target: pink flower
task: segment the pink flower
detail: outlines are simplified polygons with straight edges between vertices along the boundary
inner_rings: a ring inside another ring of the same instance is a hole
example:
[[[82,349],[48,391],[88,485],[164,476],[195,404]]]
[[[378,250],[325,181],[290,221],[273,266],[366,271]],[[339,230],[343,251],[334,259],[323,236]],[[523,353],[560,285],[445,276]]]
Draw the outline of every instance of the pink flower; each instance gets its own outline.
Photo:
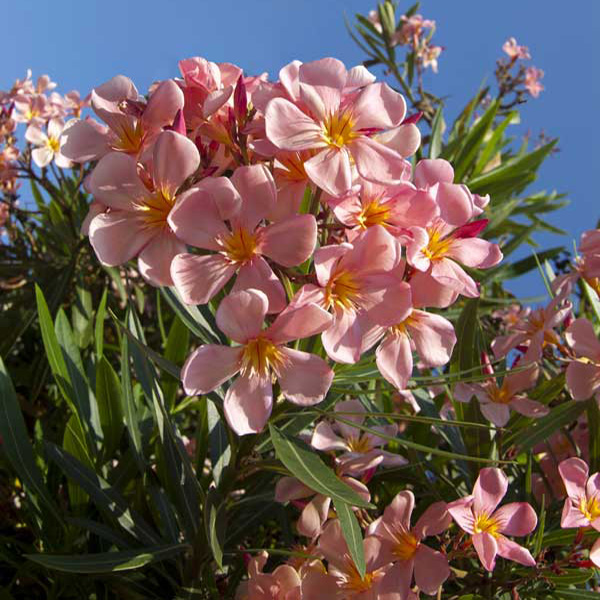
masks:
[[[346,232],[350,241],[363,231],[376,225],[384,226],[393,236],[401,236],[406,234],[409,227],[414,226],[426,227],[439,212],[437,204],[429,194],[416,190],[413,185],[407,182],[392,186],[383,186],[360,178],[357,185],[353,186],[352,191],[340,199],[329,201],[335,215],[338,220],[351,229]]]
[[[350,424],[340,420],[336,420],[333,426],[326,421],[322,421],[316,426],[312,436],[311,445],[315,448],[322,451],[343,451],[342,455],[336,457],[336,461],[342,471],[351,475],[359,475],[378,465],[391,467],[404,465],[408,462],[403,456],[385,451],[380,448],[388,443],[387,439],[362,430]],[[340,401],[336,404],[334,410],[343,420],[362,425],[365,418],[365,409],[359,400]],[[395,436],[399,428],[394,424],[380,426],[371,424],[370,428],[387,436]]]
[[[561,462],[558,468],[568,495],[562,512],[561,523],[561,528],[586,528],[590,526],[600,532],[600,473],[595,473],[588,477],[589,472],[588,465],[579,458],[573,457]],[[600,568],[600,539],[597,539],[590,551],[590,558],[596,566]]]
[[[451,573],[446,555],[422,543],[425,537],[438,535],[447,529],[452,520],[444,502],[433,503],[420,517],[413,528],[410,523],[415,501],[413,493],[409,491],[401,491],[385,509],[383,516],[375,521],[369,528],[369,533],[376,536],[383,542],[382,551],[383,557],[395,564],[387,573],[387,579],[394,579],[394,587],[398,589],[401,600],[408,600],[414,573],[415,583],[422,592],[434,595]]]
[[[141,99],[135,86],[129,78],[119,75],[91,91],[91,106],[98,117],[105,123],[106,127],[90,120],[77,120],[64,132],[62,150],[67,157],[76,162],[85,162],[99,159],[112,150],[138,156],[143,149],[152,143],[154,138],[163,128],[172,124],[178,111],[183,108],[184,100],[182,91],[173,80],[166,80],[160,83],[152,93],[147,103]]]
[[[288,565],[281,565],[275,568],[272,573],[264,573],[263,570],[268,559],[268,553],[264,551],[249,560],[248,567],[248,580],[241,583],[236,592],[235,600],[300,600],[300,593],[301,579],[299,573],[292,567]]]
[[[385,336],[376,352],[376,364],[383,377],[399,390],[405,390],[413,370],[413,350],[418,353],[424,366],[437,367],[444,365],[449,361],[456,342],[456,337],[452,324],[442,316],[413,308],[410,287],[406,282],[398,285],[395,307],[389,309],[387,317],[377,310],[375,317],[379,326],[378,333],[372,333],[373,338]]]
[[[511,408],[517,412],[529,417],[538,418],[549,414],[549,408],[539,402],[530,399],[520,393],[535,386],[539,372],[538,366],[534,364],[524,370],[511,372],[504,377],[501,386],[497,382],[493,370],[486,355],[486,371],[492,376],[484,382],[471,384],[463,383],[457,384],[454,390],[455,399],[462,402],[469,402],[472,396],[476,396],[480,403],[480,409],[485,418],[501,428],[509,422]]]
[[[322,533],[323,528],[329,519],[335,515],[331,509],[331,498],[322,494],[318,494],[295,478],[286,476],[279,479],[275,488],[275,500],[282,503],[291,502],[301,509],[301,515],[296,524],[296,528],[299,534],[314,540]],[[368,503],[371,499],[369,491],[365,484],[343,473],[343,469],[338,469],[336,473],[342,481],[350,487],[363,499]]]
[[[323,345],[329,357],[338,362],[353,363],[359,359],[365,343],[364,339],[373,325],[367,314],[376,307],[381,317],[394,309],[395,292],[399,289],[397,281],[389,273],[400,261],[400,244],[381,225],[370,228],[351,244],[330,245],[319,248],[313,256],[318,286],[310,284],[303,286],[292,301],[297,304],[314,302],[333,313],[333,323],[322,335]]]
[[[584,318],[578,318],[567,328],[565,336],[568,344],[580,358],[569,362],[566,373],[566,381],[567,387],[575,400],[586,400],[600,391],[600,342],[596,337],[592,323]]]
[[[333,372],[321,357],[286,347],[288,342],[318,334],[329,326],[332,317],[313,303],[302,306],[288,306],[265,331],[261,329],[268,310],[268,298],[263,292],[256,290],[234,292],[222,300],[216,314],[217,325],[237,346],[202,345],[189,356],[182,370],[182,380],[187,394],[194,395],[205,394],[217,388],[239,372],[240,376],[227,391],[224,402],[225,415],[230,426],[239,435],[259,432],[263,429],[270,415],[273,402],[271,377],[277,378],[284,397],[301,406],[313,405],[324,399],[333,378]]]
[[[448,504],[448,510],[458,525],[470,535],[477,554],[484,568],[491,572],[494,568],[497,555],[527,566],[535,566],[535,561],[529,551],[505,536],[523,536],[532,532],[537,524],[537,517],[533,509],[528,503],[520,502],[507,504],[496,510],[498,505],[507,492],[508,479],[499,468],[484,468],[480,472],[471,495]]]
[[[331,57],[317,61],[303,64],[299,68],[299,94],[309,112],[304,112],[295,104],[284,98],[275,98],[269,102],[265,112],[267,137],[278,148],[290,151],[318,149],[317,154],[305,163],[305,171],[314,183],[332,196],[338,196],[348,191],[352,184],[351,156],[362,178],[383,183],[397,183],[402,179],[407,169],[407,162],[397,153],[371,138],[374,133],[398,127],[404,118],[406,105],[401,95],[393,91],[384,83],[370,83],[356,93],[344,93],[348,86],[349,73],[341,62]]]
[[[438,58],[444,48],[440,46],[427,45],[419,51],[418,54],[422,62],[424,68],[430,67],[434,73],[438,73]]]
[[[338,520],[333,520],[325,528],[319,540],[318,547],[328,563],[327,573],[316,570],[309,571],[305,577],[302,588],[303,598],[318,600],[338,597],[347,600],[401,600],[398,592],[394,587],[392,581],[385,578],[390,566],[383,557],[382,548],[382,541],[374,536],[370,536],[364,539],[363,543],[366,566],[366,576],[361,577],[351,557]]]
[[[560,325],[569,315],[572,309],[570,302],[564,302],[558,295],[546,307],[537,309],[532,311],[528,308],[521,311],[519,320],[511,325],[512,333],[496,337],[492,342],[491,346],[496,358],[501,358],[507,355],[511,350],[520,346],[528,346],[521,364],[525,364],[539,360],[542,356],[543,348],[548,345],[558,345],[559,337],[553,329]]]
[[[93,171],[90,182],[90,189],[96,200],[110,209],[92,218],[89,228],[90,241],[100,261],[104,264],[112,266],[123,264],[137,255],[141,274],[153,285],[172,285],[170,267],[173,257],[186,248],[175,236],[168,225],[167,219],[176,200],[177,190],[185,180],[195,172],[199,164],[198,152],[194,144],[184,136],[171,131],[165,131],[158,136],[152,152],[152,169],[142,180],[136,159],[124,153],[112,152],[103,157]]]
[[[291,215],[270,226],[261,225],[262,221],[276,210],[277,195],[273,178],[264,164],[237,168],[231,178],[208,178],[182,195],[169,217],[169,223],[178,238],[189,244],[213,252],[205,255],[181,254],[174,259],[171,269],[172,279],[187,304],[205,304],[237,273],[234,291],[251,288],[260,289],[268,296],[270,312],[279,312],[285,307],[286,299],[284,288],[263,256],[268,257],[285,268],[299,265],[312,255],[316,243],[317,229],[315,218],[311,215]]]
[[[54,160],[57,166],[61,168],[70,168],[73,163],[61,153],[60,140],[61,135],[64,129],[64,122],[58,119],[52,119],[48,122],[47,133],[35,124],[31,124],[27,129],[25,135],[26,140],[34,146],[32,153],[32,157],[37,166],[41,168],[46,166]]]
[[[529,49],[525,46],[518,45],[516,39],[513,37],[511,37],[503,44],[502,49],[511,59],[530,59]]]
[[[544,71],[533,66],[531,66],[526,69],[525,76],[525,87],[532,97],[537,98],[541,92],[545,89],[543,85],[539,82],[544,76]]]
[[[14,100],[14,105],[15,109],[13,114],[14,122],[26,123],[40,127],[50,118],[50,107],[46,96],[39,95],[33,96],[21,96]]]

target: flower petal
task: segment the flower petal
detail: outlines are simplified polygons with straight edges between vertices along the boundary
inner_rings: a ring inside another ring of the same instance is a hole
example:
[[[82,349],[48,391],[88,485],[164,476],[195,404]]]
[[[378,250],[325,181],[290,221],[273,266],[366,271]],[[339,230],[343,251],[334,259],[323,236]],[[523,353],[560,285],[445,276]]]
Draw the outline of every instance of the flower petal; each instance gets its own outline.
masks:
[[[427,594],[434,595],[442,584],[450,576],[450,569],[446,555],[423,544],[421,544],[417,550],[414,561],[415,561],[414,574],[415,582],[419,589]]]
[[[440,366],[446,364],[450,359],[457,340],[453,325],[444,317],[415,309],[411,314],[409,323],[407,327],[419,355],[426,366]]]
[[[431,504],[420,517],[415,525],[414,530],[415,535],[420,539],[429,536],[439,535],[447,529],[452,521],[452,517],[448,511],[446,503],[442,501]]]
[[[377,348],[376,355],[376,363],[379,370],[384,378],[399,390],[405,389],[412,374],[413,366],[413,358],[409,340],[407,336],[403,334],[389,334]]]
[[[271,326],[267,330],[266,334],[275,344],[280,345],[299,339],[307,338],[322,332],[330,326],[333,320],[331,315],[326,311],[313,303],[298,305],[288,305],[277,317]]]
[[[326,146],[322,138],[322,128],[310,117],[289,101],[282,98],[274,98],[267,106],[265,114],[265,128],[268,139],[280,149],[296,151]]]
[[[411,165],[400,154],[375,140],[375,139],[362,136],[352,141],[349,147],[359,173],[364,179],[371,181],[388,184],[399,183],[406,175],[409,171]]]
[[[400,125],[406,113],[406,103],[402,95],[394,91],[385,83],[373,83],[365,87],[359,94],[352,104],[354,120],[354,128],[359,129],[390,129]]]
[[[153,178],[156,187],[170,197],[174,197],[175,193],[182,183],[196,171],[200,163],[200,156],[195,144],[185,136],[173,131],[163,131],[156,139],[153,149]]]
[[[285,358],[284,365],[279,369],[278,378],[282,394],[293,403],[305,406],[310,406],[321,402],[327,393],[333,379],[334,373],[325,360],[313,354],[287,348],[281,348]]]
[[[181,376],[184,388],[187,394],[192,395],[205,394],[215,389],[235,375],[239,371],[241,363],[241,349],[210,344],[198,347],[187,359],[182,369]]]
[[[262,257],[258,256],[251,261],[240,268],[232,291],[237,291],[251,289],[259,290],[265,294],[268,299],[268,313],[278,313],[284,309],[286,302],[286,295],[283,286],[272,270],[269,265]]]
[[[309,178],[319,187],[329,194],[335,197],[341,196],[351,188],[352,180],[352,175],[349,156],[345,149],[330,148],[320,152],[304,163],[305,170]]]
[[[265,227],[261,232],[260,251],[277,263],[285,267],[291,267],[301,264],[311,256],[315,248],[317,237],[317,224],[313,215],[303,214],[289,217],[277,223]]]
[[[562,479],[569,497],[576,501],[586,497],[586,487],[589,471],[588,465],[581,458],[572,457],[561,462],[557,468]]]
[[[343,439],[336,435],[329,423],[325,421],[322,421],[316,425],[311,440],[311,446],[322,451],[331,451],[338,450],[347,451],[348,447],[346,443]]]
[[[270,214],[276,206],[277,198],[277,193],[274,180],[268,168],[263,164],[238,167],[232,175],[231,180],[242,199],[241,207],[237,217],[240,225],[250,231],[254,231],[259,222]]]
[[[497,537],[497,553],[504,558],[526,566],[535,566],[536,562],[528,550],[515,542],[502,536]]]
[[[530,504],[523,502],[516,502],[507,504],[499,508],[494,514],[494,519],[500,523],[499,531],[505,535],[514,536],[522,536],[527,535],[533,531],[537,525],[537,516],[534,510]]]
[[[169,286],[173,285],[173,281],[171,277],[171,264],[175,256],[185,250],[185,245],[168,229],[162,230],[143,248],[138,256],[138,266],[140,273],[145,280],[156,286]]]
[[[491,572],[495,566],[496,556],[498,552],[498,546],[495,538],[487,532],[482,533],[476,533],[472,535],[473,545],[484,568]]]
[[[454,171],[451,164],[447,161],[443,159],[423,159],[416,164],[414,175],[414,179],[415,185],[419,188],[426,188],[434,185],[439,182],[443,182],[452,183],[454,179]]]
[[[263,322],[268,310],[268,299],[264,293],[255,289],[233,292],[222,300],[216,313],[216,322],[220,330],[232,340],[242,344],[259,335],[262,329]]]
[[[508,487],[508,480],[505,474],[499,468],[488,467],[480,470],[479,475],[474,486],[473,492],[474,502],[473,507],[475,514],[485,513],[489,515],[492,514],[502,499],[506,494]]]
[[[111,152],[100,159],[90,177],[89,187],[96,200],[112,208],[126,210],[132,210],[134,201],[149,194],[138,177],[136,160],[127,154],[116,152]]]
[[[234,383],[228,390],[224,402],[224,413],[230,427],[240,436],[259,432],[263,430],[271,413],[273,400],[271,381],[267,378],[239,376]]]

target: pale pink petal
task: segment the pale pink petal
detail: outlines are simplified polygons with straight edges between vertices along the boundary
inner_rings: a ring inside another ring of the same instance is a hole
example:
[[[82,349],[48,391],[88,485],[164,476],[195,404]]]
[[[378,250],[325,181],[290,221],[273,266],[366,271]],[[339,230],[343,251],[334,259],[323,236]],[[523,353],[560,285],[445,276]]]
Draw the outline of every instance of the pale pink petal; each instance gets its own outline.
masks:
[[[464,238],[453,240],[446,255],[469,267],[488,268],[496,265],[502,260],[503,256],[498,245],[479,238]]]
[[[338,585],[336,577],[326,574],[325,570],[315,569],[308,569],[302,580],[301,585],[301,597],[310,600],[330,600],[337,597],[338,592]]]
[[[491,572],[495,566],[496,556],[498,552],[498,546],[495,538],[487,532],[477,533],[472,535],[473,545],[484,568]]]
[[[341,309],[336,311],[332,325],[322,333],[322,340],[323,346],[329,357],[337,362],[347,363],[351,364],[357,362],[360,357],[362,337],[362,331],[361,322],[355,311]]]
[[[345,89],[352,89],[362,87],[374,82],[376,78],[373,74],[369,72],[367,68],[362,65],[358,65],[348,70],[345,85]]]
[[[222,300],[216,313],[216,322],[220,330],[232,340],[242,344],[258,336],[262,329],[262,325],[268,309],[268,299],[263,292],[253,289],[253,290],[232,292]]]
[[[41,146],[45,144],[48,139],[48,137],[45,132],[43,132],[41,128],[35,125],[30,125],[26,130],[25,135],[25,139],[30,143],[37,146]]]
[[[204,118],[208,118],[226,103],[229,99],[234,91],[232,86],[229,86],[221,90],[216,90],[208,94],[202,106],[202,114]]]
[[[590,550],[589,556],[591,561],[593,562],[596,567],[600,568],[600,537],[594,543]]]
[[[417,163],[414,173],[414,177],[415,185],[420,188],[430,187],[439,182],[453,183],[454,177],[454,172],[452,166],[448,161],[441,159],[423,159]]]
[[[547,415],[550,411],[549,407],[539,402],[530,399],[525,396],[514,396],[510,403],[510,407],[514,410],[525,416],[533,418],[539,418]]]
[[[493,517],[500,525],[499,529],[500,533],[511,536],[523,536],[527,535],[533,531],[537,525],[537,516],[534,510],[530,504],[523,502],[516,502],[507,504],[501,507],[494,513]]]
[[[366,277],[364,280],[368,286],[374,289],[376,283],[386,283],[381,295],[372,295],[378,298],[374,305],[368,308],[368,315],[370,320],[377,325],[384,327],[389,327],[400,323],[409,317],[412,311],[412,298],[410,285],[406,282],[400,282],[393,276],[378,275],[371,277]]]
[[[325,559],[337,567],[345,567],[345,555],[348,554],[348,548],[344,538],[339,520],[335,519],[330,521],[325,527],[319,539],[318,547]]]
[[[269,225],[262,230],[261,235],[260,251],[277,263],[285,267],[291,267],[301,264],[311,256],[315,248],[317,236],[317,224],[313,215],[304,214],[292,216],[275,224]]]
[[[494,339],[491,344],[492,349],[496,358],[500,358],[504,356],[513,349],[524,342],[527,338],[526,334],[517,333],[503,336],[499,336]]]
[[[419,519],[415,525],[414,530],[415,535],[420,539],[429,536],[439,535],[447,529],[451,524],[452,518],[447,508],[447,503],[440,501],[429,506]]]
[[[301,579],[296,569],[288,565],[280,565],[273,570],[273,575],[276,579],[283,593],[288,593],[287,599],[293,600],[296,598],[300,598],[299,594],[300,592]],[[294,596],[295,593],[299,595]]]
[[[597,391],[600,386],[600,366],[590,363],[586,363],[575,360],[569,363],[566,372],[566,384],[574,400],[587,400]]]
[[[473,496],[469,496],[452,502],[447,505],[447,510],[458,525],[465,531],[471,534],[473,533],[474,517],[472,508],[473,504]]]
[[[175,236],[172,232],[167,229],[162,229],[141,251],[138,257],[138,266],[140,273],[145,280],[156,286],[169,286],[173,285],[173,281],[171,277],[171,264],[175,256],[185,251],[185,245],[179,240]]]
[[[590,476],[587,482],[586,487],[586,493],[588,498],[591,498],[597,495],[600,499],[600,473],[596,472]]]
[[[269,216],[268,214],[268,219],[274,222],[282,221],[298,213],[304,196],[308,181],[303,181],[293,182],[282,180],[277,178],[277,173],[275,173],[275,180],[278,185],[277,204]]]
[[[452,352],[457,340],[452,323],[442,316],[418,310],[414,310],[411,314],[411,321],[406,325],[419,355],[426,366],[440,366],[446,364],[450,359]]]
[[[450,576],[450,570],[447,557],[441,552],[434,550],[423,544],[418,547],[414,560],[414,572],[415,582],[419,589],[426,593],[431,595],[435,594],[444,581]]]
[[[378,135],[374,138],[379,142],[395,151],[404,158],[410,157],[417,151],[421,144],[421,134],[419,128],[413,123],[408,123]]]
[[[380,584],[380,594],[376,597],[385,600],[411,600],[411,589],[414,567],[414,559],[403,561],[397,561],[387,570]],[[386,591],[385,597],[381,595],[381,591]]]
[[[319,187],[327,193],[337,197],[345,193],[351,188],[352,180],[352,175],[349,156],[345,149],[330,148],[320,152],[304,163],[305,170],[310,179]]]
[[[360,176],[370,181],[392,184],[397,183],[403,179],[410,167],[408,163],[396,152],[371,138],[362,136],[352,141],[349,145],[350,151],[354,159],[358,171]]]
[[[504,427],[508,422],[510,418],[510,410],[508,405],[494,402],[482,403],[480,398],[480,409],[484,417],[498,427]]]
[[[46,146],[38,147],[32,150],[32,158],[34,162],[37,166],[41,168],[45,167],[52,162],[53,156],[54,158],[54,153],[52,149]]]
[[[512,372],[507,375],[503,383],[503,387],[510,391],[510,394],[516,394],[528,389],[534,387],[539,375],[539,369],[537,364],[532,364],[529,368]]]
[[[106,211],[106,207],[102,204],[98,202],[92,201],[89,206],[88,212],[81,226],[81,235],[89,235],[89,229],[91,221],[98,215]]]
[[[212,299],[217,292],[226,284],[236,271],[236,267],[232,265],[221,255],[206,255],[202,256],[183,253],[174,257],[171,266],[171,276],[175,286],[186,304],[205,304]]]
[[[187,394],[192,395],[205,394],[215,389],[231,378],[239,371],[241,364],[241,349],[216,345],[202,345],[189,356],[182,369],[181,376],[184,388]]]
[[[348,450],[347,444],[343,439],[336,435],[329,423],[325,421],[321,421],[315,428],[311,440],[311,445],[315,448],[322,451],[329,451],[340,450],[344,451]]]
[[[565,486],[568,496],[573,499],[578,501],[586,495],[585,491],[589,470],[588,465],[581,458],[572,457],[561,462],[558,467],[558,470]]]
[[[52,118],[48,123],[47,129],[49,138],[59,139],[63,130],[65,126],[63,120],[58,118]]]
[[[103,157],[98,163],[91,175],[89,184],[91,193],[94,195],[95,199],[112,208],[126,210],[133,210],[133,201],[147,196],[148,192],[138,177],[136,160],[129,155],[119,152],[111,152]]]
[[[283,286],[266,261],[262,257],[257,256],[240,268],[232,291],[237,291],[251,289],[259,290],[265,294],[268,299],[268,313],[276,313],[282,311],[286,303],[286,295]]]
[[[591,322],[584,318],[578,318],[566,329],[565,336],[569,345],[574,349],[577,354],[591,359],[600,361],[600,342],[595,334],[593,326]]]
[[[174,207],[170,212],[168,218],[168,223],[178,238],[190,245],[206,249],[217,250],[221,248],[217,241],[218,236],[226,236],[229,232],[222,218],[212,195],[204,189],[192,188],[179,196]]]
[[[588,527],[590,523],[589,519],[580,511],[578,507],[574,506],[571,498],[567,498],[563,506],[563,509],[561,517],[561,528],[575,528]]]
[[[321,287],[326,287],[334,273],[339,260],[353,248],[348,244],[340,244],[338,245],[331,245],[320,247],[315,251],[313,261],[318,282]]]
[[[414,494],[410,491],[402,491],[397,494],[389,505],[385,508],[383,518],[384,521],[392,526],[395,525],[399,525],[403,527],[407,530],[410,530],[411,515],[414,509],[415,501]]]
[[[237,218],[239,224],[250,231],[254,230],[258,223],[273,211],[277,201],[277,193],[275,183],[269,170],[265,165],[239,166],[234,172],[230,180],[243,200]]]
[[[298,77],[301,82],[314,86],[322,86],[335,88],[341,90],[346,86],[347,78],[347,72],[343,63],[337,59],[328,57],[322,59],[299,65]]]
[[[324,524],[327,520],[331,501],[331,499],[323,495],[318,494],[308,503],[302,511],[301,515],[296,525],[297,530],[299,534],[311,538],[315,538],[320,534]]]
[[[464,296],[471,297],[479,297],[479,290],[474,280],[456,263],[449,259],[443,258],[433,262],[431,273],[432,277],[442,284],[450,287]]]
[[[465,383],[458,383],[454,388],[453,393],[454,399],[460,402],[469,402],[476,393],[476,385],[473,385]]]
[[[76,162],[80,163],[97,160],[110,151],[108,129],[97,123],[93,123],[86,119],[68,123],[61,137],[61,153],[68,158]]]
[[[173,131],[163,131],[156,139],[153,150],[153,177],[155,186],[169,197],[173,197],[176,191],[186,179],[196,171],[200,163],[200,156],[195,144],[186,137]]]
[[[536,562],[528,550],[515,542],[502,536],[497,537],[497,553],[504,558],[526,566],[535,566]]]
[[[281,84],[290,97],[295,100],[298,100],[299,96],[299,68],[303,63],[296,59],[279,70],[279,79]]]
[[[326,311],[313,303],[298,305],[288,305],[284,311],[279,314],[273,323],[264,334],[277,345],[282,345],[294,340],[306,338],[320,333],[330,326],[333,320],[331,315]]]
[[[372,226],[353,242],[353,248],[352,252],[348,252],[340,262],[344,269],[366,272],[388,271],[397,266],[401,257],[401,248],[399,242],[381,225]]]
[[[376,355],[376,363],[379,370],[384,378],[398,389],[405,389],[412,374],[413,366],[412,349],[411,351],[410,342],[407,336],[403,334],[389,334],[377,348]]]
[[[504,473],[498,468],[488,467],[480,470],[479,475],[474,486],[473,492],[474,502],[473,507],[475,514],[485,513],[489,515],[494,511],[502,499],[506,494],[508,487],[508,479]]]
[[[160,83],[151,95],[141,118],[145,131],[154,131],[159,130],[163,127],[172,125],[178,110],[183,109],[184,103],[184,95],[179,85],[171,78]]]
[[[365,418],[364,414],[366,411],[360,401],[356,399],[347,400],[339,402],[335,404],[334,412],[339,413],[344,420],[358,425],[362,425]],[[339,430],[346,439],[360,435],[361,431],[357,428],[348,423],[337,420],[336,422]]]
[[[59,152],[54,155],[54,161],[57,166],[62,169],[72,168],[74,163],[69,159]]]
[[[144,223],[129,212],[116,210],[109,213],[102,213],[93,218],[90,224],[89,233],[90,242],[100,262],[109,266],[115,266],[123,264],[139,254],[146,244],[155,236],[156,232],[153,228],[146,227]]]
[[[284,355],[284,365],[279,368],[278,379],[282,394],[293,403],[305,406],[313,405],[322,401],[327,393],[333,379],[334,373],[325,360],[315,355],[288,348],[280,349]]]
[[[315,121],[286,99],[280,98],[274,98],[267,106],[265,114],[265,126],[268,139],[280,149],[296,151],[320,147],[324,147],[325,143],[322,139],[322,129]]]
[[[402,95],[394,91],[386,83],[374,83],[366,86],[352,103],[352,107],[354,118],[354,128],[359,129],[390,129],[400,125],[406,113],[406,103]]]
[[[416,307],[430,307],[445,308],[453,304],[456,300],[459,293],[455,290],[435,280],[430,273],[424,273],[420,271],[416,271],[411,278],[410,283],[412,294],[413,305]]]
[[[230,427],[240,436],[259,432],[263,430],[271,413],[273,400],[271,381],[267,378],[239,376],[234,383],[228,390],[224,402],[224,413]]]
[[[367,471],[374,469],[383,463],[384,456],[380,450],[374,449],[364,454],[352,453],[348,453],[341,456],[337,459],[338,471],[342,474],[355,476],[359,476]]]
[[[275,489],[275,499],[277,502],[284,503],[292,500],[301,499],[312,496],[316,493],[294,477],[285,476],[278,480]]]
[[[437,185],[436,199],[440,209],[440,215],[443,220],[449,224],[456,226],[462,226],[474,216],[474,204],[471,195],[466,192],[463,186],[455,184],[442,182]]]

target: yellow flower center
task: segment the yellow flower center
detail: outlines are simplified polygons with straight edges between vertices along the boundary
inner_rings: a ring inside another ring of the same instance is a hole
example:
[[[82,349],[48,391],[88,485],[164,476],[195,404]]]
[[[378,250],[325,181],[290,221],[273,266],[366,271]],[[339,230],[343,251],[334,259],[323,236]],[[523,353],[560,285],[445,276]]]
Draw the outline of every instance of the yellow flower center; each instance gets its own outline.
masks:
[[[348,144],[348,143],[359,135],[353,131],[354,125],[350,113],[346,111],[337,112],[329,116],[323,124],[324,129],[323,134],[324,141],[329,145],[334,147],[341,148]]]
[[[600,503],[597,496],[593,495],[591,499],[581,498],[579,509],[582,514],[591,522],[600,517]]]
[[[418,539],[409,531],[403,529],[396,532],[395,537],[395,544],[393,552],[399,560],[406,561],[413,558],[419,545]]]
[[[385,205],[381,204],[376,200],[374,200],[365,205],[357,218],[358,225],[363,229],[366,229],[373,226],[378,225],[386,226],[390,215],[390,209]]]
[[[370,590],[378,577],[378,571],[371,572],[367,572],[362,579],[353,562],[348,558],[348,567],[346,573],[346,578],[341,587],[346,590],[354,592],[365,592]]]
[[[39,112],[38,110],[29,108],[26,112],[25,115],[26,120],[29,121],[39,116]]]
[[[496,383],[492,383],[488,390],[488,395],[491,401],[495,403],[503,404],[507,404],[512,400],[512,396],[507,388],[503,385],[499,388]]]
[[[361,287],[355,275],[347,271],[342,271],[332,277],[326,288],[326,302],[328,307],[336,306],[345,310],[351,310],[356,308],[361,296]]]
[[[371,441],[368,436],[363,434],[359,434],[358,436],[353,436],[346,440],[350,451],[353,452],[364,454],[368,452],[372,449]]]
[[[256,255],[257,251],[258,241],[256,236],[245,228],[239,227],[222,238],[219,243],[223,248],[223,252],[231,262],[238,265],[242,265],[251,260]]]
[[[60,142],[58,138],[52,137],[48,137],[46,141],[46,146],[54,153],[58,153],[60,149]]]
[[[442,238],[441,232],[436,229],[432,229],[428,231],[429,236],[429,240],[427,245],[420,250],[431,261],[443,258],[448,251],[452,242],[452,238]]]
[[[474,533],[488,533],[494,537],[498,537],[499,535],[498,528],[499,530],[500,525],[497,520],[493,518],[485,513],[481,513],[476,517],[473,528]]]
[[[409,335],[407,327],[417,325],[417,319],[410,314],[407,318],[391,327],[390,330],[392,334],[401,335]]]
[[[285,357],[280,348],[271,341],[261,336],[247,342],[243,350],[242,357],[242,372],[244,376],[259,377],[267,377],[272,371],[277,374],[278,370],[285,362]]]
[[[118,131],[114,131],[117,135],[117,139],[113,144],[113,149],[119,151],[125,152],[129,154],[137,154],[141,148],[144,135],[140,121],[134,126],[131,122],[126,123],[122,123]]]
[[[308,177],[305,171],[304,162],[314,154],[313,152],[305,152],[301,153],[295,153],[283,156],[278,156],[277,160],[282,166],[276,170],[284,177],[291,182],[297,182],[306,181]]]
[[[157,190],[152,194],[144,197],[137,207],[147,225],[159,227],[163,227],[167,225],[167,218],[174,204],[175,197],[170,195],[167,191]]]

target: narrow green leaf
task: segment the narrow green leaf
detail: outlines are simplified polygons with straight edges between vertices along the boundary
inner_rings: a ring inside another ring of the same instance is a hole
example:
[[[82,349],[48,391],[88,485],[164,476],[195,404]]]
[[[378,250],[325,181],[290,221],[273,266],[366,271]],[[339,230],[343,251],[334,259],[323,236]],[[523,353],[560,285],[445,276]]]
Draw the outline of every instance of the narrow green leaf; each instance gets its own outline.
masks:
[[[226,429],[221,419],[221,415],[217,409],[215,403],[211,400],[207,400],[207,416],[208,430],[209,446],[212,468],[212,477],[216,485],[219,485],[223,471],[230,461],[232,452],[227,435]]]
[[[286,435],[273,425],[269,424],[271,438],[277,457],[292,474],[311,489],[336,501],[358,507],[368,508],[372,506],[367,502],[336,476],[334,472],[325,464],[314,450],[300,440]]]
[[[543,577],[547,579],[558,586],[579,585],[584,583],[593,577],[594,573],[593,569],[561,569],[560,573],[558,574],[551,571],[547,573],[543,573]]]
[[[106,315],[107,296],[108,289],[105,288],[96,314],[95,327],[95,340],[96,354],[98,358],[103,355],[104,335],[104,322]]]
[[[218,566],[222,568],[223,553],[226,536],[226,518],[225,507],[223,499],[216,488],[210,488],[206,496],[204,512],[204,520],[206,535],[215,560]]]
[[[366,573],[366,566],[361,528],[351,507],[344,502],[334,501],[336,513],[339,519],[342,531],[350,553],[359,574],[363,579]]]
[[[431,132],[429,154],[429,159],[436,159],[440,155],[442,147],[442,137],[444,122],[443,118],[442,107],[440,106],[437,110],[431,126]]]
[[[88,574],[117,572],[138,569],[146,565],[175,557],[190,547],[184,544],[169,544],[171,545],[151,546],[146,548],[119,552],[112,552],[93,554],[57,555],[45,554],[29,554],[23,555],[28,559],[49,569],[72,573],[81,573]]]
[[[121,395],[121,383],[116,373],[111,365],[105,357],[101,357],[97,364],[96,371],[96,396],[101,424],[104,435],[104,448],[106,458],[112,457],[119,444],[123,432],[124,426]]]
[[[189,343],[189,330],[180,318],[175,316],[169,332],[165,346],[164,357],[171,364],[177,367],[181,366],[188,355]],[[165,404],[169,410],[174,404],[177,392],[180,386],[180,377],[167,376],[163,386],[165,397]]]
[[[552,598],[557,598],[563,600],[598,600],[599,596],[598,592],[586,591],[578,589],[562,589],[558,588],[553,591]]]
[[[597,403],[594,398],[587,402],[588,407],[587,410],[588,428],[590,432],[597,432],[594,434],[589,436],[589,464],[590,472],[594,473],[600,471],[600,435],[597,434],[600,430],[600,411]]]
[[[81,423],[77,415],[73,414],[69,419],[65,428],[62,444],[63,449],[76,458],[87,467],[92,470],[95,468],[87,447],[86,435],[82,428]],[[69,478],[68,483],[68,492],[72,507],[77,511],[81,511],[89,501],[89,497],[76,482]]]
[[[44,482],[43,476],[38,466],[34,452],[12,382],[0,357],[0,435],[3,441],[2,449],[24,486],[27,493],[26,497],[38,519],[41,523],[42,516],[40,507],[41,503],[58,522],[62,524],[62,517]]]

